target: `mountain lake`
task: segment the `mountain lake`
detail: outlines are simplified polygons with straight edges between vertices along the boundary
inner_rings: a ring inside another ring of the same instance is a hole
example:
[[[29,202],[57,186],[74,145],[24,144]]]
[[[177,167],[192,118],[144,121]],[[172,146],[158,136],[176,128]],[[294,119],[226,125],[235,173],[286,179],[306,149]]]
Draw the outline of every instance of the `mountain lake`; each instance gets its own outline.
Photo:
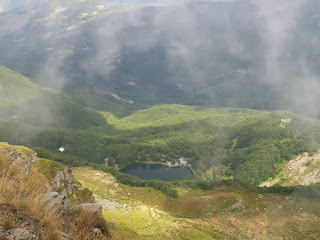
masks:
[[[122,172],[131,175],[136,176],[141,179],[146,180],[158,180],[169,181],[175,179],[188,178],[192,176],[193,175],[192,171],[188,168],[184,166],[178,167],[168,167],[163,165],[157,164],[153,164],[135,163],[137,164],[132,164],[125,168],[120,171]]]

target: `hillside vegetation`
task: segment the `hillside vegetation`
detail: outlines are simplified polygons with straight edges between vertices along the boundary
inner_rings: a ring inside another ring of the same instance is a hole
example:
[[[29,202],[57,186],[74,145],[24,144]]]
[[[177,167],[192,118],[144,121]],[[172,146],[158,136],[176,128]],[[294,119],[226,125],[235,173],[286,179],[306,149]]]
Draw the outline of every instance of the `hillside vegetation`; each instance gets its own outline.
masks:
[[[63,132],[46,132],[33,139],[37,142],[45,140],[52,143],[60,139],[62,145],[66,146],[69,154],[95,162],[100,164],[105,157],[110,157],[111,167],[115,162],[122,167],[137,161],[177,162],[180,157],[188,158],[195,171],[204,179],[211,180],[216,180],[224,177],[233,176],[235,180],[247,183],[257,184],[277,174],[282,163],[289,160],[295,155],[305,152],[312,152],[317,151],[319,142],[319,122],[315,120],[307,120],[293,114],[284,112],[267,112],[237,109],[213,109],[175,105],[162,105],[139,111],[117,121],[111,114],[103,116],[112,117],[112,121],[107,119],[109,131],[99,126],[100,133],[95,133],[93,129],[84,137],[85,133],[72,134],[67,130]],[[43,143],[38,146],[54,151],[59,145],[52,147]],[[282,119],[290,117],[291,123],[284,123]],[[76,135],[78,140],[73,139]]]
[[[137,106],[136,110],[131,106],[110,101],[90,103],[85,104],[80,92],[75,91],[69,94],[42,88],[36,88],[40,93],[37,97],[29,100],[20,105],[18,110],[7,105],[10,110],[6,111],[7,117],[3,117],[0,126],[1,140],[33,147],[41,148],[41,154],[45,157],[54,153],[56,160],[74,166],[79,166],[86,162],[101,164],[106,157],[110,158],[109,164],[112,168],[117,163],[121,168],[137,161],[169,162],[175,163],[182,157],[187,158],[197,175],[204,180],[221,180],[226,178],[247,184],[258,184],[278,174],[284,162],[291,160],[293,156],[307,152],[311,154],[319,150],[320,125],[318,120],[307,119],[292,113],[279,111],[271,112],[244,109],[222,108],[207,108],[194,106],[174,105],[160,105],[138,110],[143,106]],[[16,90],[23,96],[24,91],[28,91],[29,80],[8,70],[15,81],[20,81],[21,88],[13,88],[8,84],[4,86],[1,97],[6,98],[4,92],[13,94]],[[58,149],[64,145],[66,152],[58,154]],[[117,105],[121,106],[117,112]]]
[[[40,94],[39,88],[35,85],[27,78],[5,67],[0,65],[0,108],[9,105],[17,105],[36,97]]]
[[[319,201],[289,195],[285,196],[273,193],[259,193],[236,186],[219,186],[207,191],[185,187],[178,187],[179,198],[170,198],[153,189],[137,187],[131,187],[120,183],[110,174],[88,168],[73,168],[74,177],[84,186],[88,188],[96,194],[99,203],[103,204],[103,214],[105,218],[115,224],[115,228],[110,228],[111,233],[121,235],[125,239],[227,239],[315,239],[319,238]],[[122,230],[131,228],[132,232]]]
[[[52,206],[44,197],[50,187],[63,172],[71,173],[65,166],[47,159],[38,159],[34,151],[22,146],[15,146],[0,142],[0,237],[4,236],[15,237],[18,232],[31,234],[38,239],[81,239],[151,239],[244,239],[255,239],[260,236],[269,239],[282,239],[288,237],[294,239],[319,239],[319,201],[311,198],[305,198],[305,195],[299,196],[294,192],[286,196],[275,193],[261,193],[253,191],[231,184],[217,186],[209,190],[181,186],[176,188],[178,194],[177,198],[168,197],[157,190],[147,187],[133,187],[122,183],[109,173],[87,167],[72,168],[72,183],[80,187],[68,197],[71,201],[72,195],[76,194],[78,202],[88,193],[94,194],[94,201],[101,205],[103,210],[101,216],[84,211],[62,210],[59,204]],[[93,228],[98,228],[102,229],[102,234],[94,234]],[[68,183],[64,182],[63,188],[56,190],[63,193],[63,189],[68,187]],[[70,202],[71,206],[81,203]],[[81,190],[82,194],[76,193]]]

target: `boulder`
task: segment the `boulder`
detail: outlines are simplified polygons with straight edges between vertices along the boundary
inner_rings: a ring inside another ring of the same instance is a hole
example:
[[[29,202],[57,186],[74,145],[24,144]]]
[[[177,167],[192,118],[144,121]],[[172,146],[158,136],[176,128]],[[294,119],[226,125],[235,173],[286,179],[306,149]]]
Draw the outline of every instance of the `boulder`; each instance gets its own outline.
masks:
[[[55,208],[60,211],[68,211],[70,206],[69,201],[66,196],[60,194],[56,192],[48,192],[50,193],[43,194],[43,196],[45,200],[46,205],[49,207]]]
[[[102,232],[99,228],[94,228],[94,230],[93,231],[95,235],[99,235],[103,233]]]

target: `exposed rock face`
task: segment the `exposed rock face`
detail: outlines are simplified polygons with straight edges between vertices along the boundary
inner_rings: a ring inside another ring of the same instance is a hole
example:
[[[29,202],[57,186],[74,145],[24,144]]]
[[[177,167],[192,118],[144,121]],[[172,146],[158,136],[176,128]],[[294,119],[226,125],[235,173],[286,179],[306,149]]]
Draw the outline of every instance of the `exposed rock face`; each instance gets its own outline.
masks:
[[[44,193],[44,198],[46,203],[48,207],[55,208],[60,211],[68,211],[70,206],[69,201],[66,196],[60,194],[56,192],[50,192],[45,194]]]
[[[320,182],[320,172],[319,168],[320,164],[320,153],[317,154],[313,156],[309,156],[309,154],[305,152],[304,156],[300,156],[295,159],[290,161],[287,165],[288,170],[289,174],[288,175],[289,185],[308,185]]]
[[[37,155],[34,151],[28,158],[24,156],[19,152],[16,150],[12,148],[10,149],[8,149],[4,150],[9,157],[11,163],[10,165],[19,169],[21,174],[22,173],[27,174],[31,174],[32,164],[35,164],[37,161]]]
[[[43,232],[41,224],[37,221],[24,214],[18,210],[12,207],[3,204],[0,208],[0,222],[7,222],[7,226],[10,223],[11,226],[4,227],[0,227],[0,239],[17,240],[39,240],[43,238],[41,236]]]
[[[20,228],[14,228],[8,231],[9,235],[7,238],[9,239],[7,240],[19,240],[32,239],[36,239],[35,237],[30,234],[31,233],[26,230],[27,229]]]
[[[12,173],[20,176],[22,174],[23,178],[33,178],[39,174],[43,174],[47,179],[39,178],[44,180],[43,185],[47,185],[47,191],[45,194],[45,188],[41,188],[42,195],[38,196],[32,196],[36,198],[41,197],[45,204],[43,208],[41,207],[39,215],[43,214],[40,212],[53,209],[59,211],[58,215],[60,214],[66,217],[66,224],[74,226],[73,232],[76,232],[82,228],[77,226],[76,219],[78,214],[77,210],[84,211],[93,215],[93,219],[98,219],[102,227],[100,230],[100,225],[91,225],[92,229],[90,235],[94,236],[101,235],[105,240],[104,235],[108,233],[107,226],[104,221],[102,214],[102,205],[94,203],[80,204],[73,208],[74,215],[71,215],[69,197],[74,204],[81,203],[94,199],[92,192],[85,188],[81,188],[81,184],[76,185],[73,181],[71,170],[63,165],[46,159],[38,159],[35,152],[27,148],[20,146],[12,146],[6,143],[0,143],[0,149],[1,153],[8,161],[3,165],[5,170],[13,168]],[[41,223],[23,213],[24,209],[20,208],[19,204],[10,207],[11,200],[6,199],[8,205],[0,205],[0,240],[41,240],[47,233]],[[57,228],[53,239],[68,240],[68,234],[60,231]],[[69,231],[66,227],[64,230]],[[38,194],[37,190],[35,193]]]
[[[61,169],[60,169],[56,172],[56,176],[52,179],[51,184],[52,187],[58,190],[62,190],[61,193],[63,195],[66,197],[67,197],[73,194],[74,191],[78,190],[78,188],[74,182],[73,184],[72,177],[72,173],[71,169],[65,168]]]
[[[270,187],[278,183],[285,186],[305,185],[309,185],[314,184],[320,182],[320,152],[312,156],[307,153],[305,153],[288,162],[280,173],[276,178],[271,181],[266,182],[260,185],[262,187]]]

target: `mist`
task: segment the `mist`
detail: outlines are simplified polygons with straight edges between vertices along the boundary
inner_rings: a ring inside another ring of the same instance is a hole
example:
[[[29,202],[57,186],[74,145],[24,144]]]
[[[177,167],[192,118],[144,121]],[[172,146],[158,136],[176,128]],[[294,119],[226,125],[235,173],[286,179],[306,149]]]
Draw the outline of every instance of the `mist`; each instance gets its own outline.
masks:
[[[70,20],[74,16],[68,9],[55,12],[54,17],[46,7],[46,3],[36,3],[37,11],[33,11],[33,5],[26,5],[27,15],[21,15],[20,19],[27,19],[23,26],[20,21],[16,24],[10,20],[10,11],[1,18],[6,23],[0,32],[2,63],[28,76],[37,84],[59,90],[89,89],[100,94],[115,94],[125,99],[129,99],[138,104],[179,103],[223,107],[236,107],[269,110],[289,110],[311,117],[318,117],[320,113],[317,103],[320,70],[317,60],[320,52],[319,35],[320,18],[318,14],[319,3],[313,0],[299,1],[260,1],[176,1],[172,5],[167,1],[151,2],[122,2],[134,6],[131,10],[125,10],[102,17],[76,27]],[[39,4],[43,4],[44,11],[39,11]],[[111,1],[104,1],[109,4],[116,5]],[[46,18],[47,12],[52,17]],[[26,33],[33,30],[32,35]],[[83,16],[78,21],[82,23]]]
[[[141,103],[157,98],[160,102],[179,103],[191,103],[227,107],[245,107],[270,110],[288,110],[314,117],[318,116],[317,95],[319,87],[317,62],[313,61],[319,54],[319,31],[315,31],[319,24],[319,17],[316,13],[320,6],[314,1],[251,1],[253,2],[241,1],[229,3],[181,3],[175,6],[147,7],[126,13],[115,14],[81,28],[73,35],[74,39],[81,39],[74,47],[76,52],[73,59],[84,56],[80,61],[76,62],[67,58],[72,64],[63,71],[67,75],[66,79],[70,79],[70,74],[75,68],[80,70],[86,86],[102,86],[126,97],[137,94],[144,90],[146,96],[135,100]],[[136,86],[132,88],[126,86],[127,82],[135,82]],[[183,95],[183,100],[175,100],[175,95]],[[82,49],[83,43],[88,43],[89,50]],[[122,88],[129,88],[123,92]]]
[[[3,116],[8,120],[0,129],[12,142],[39,146],[54,151],[63,146],[75,156],[98,163],[104,159],[108,147],[117,149],[129,145],[130,131],[116,130],[106,120],[101,112],[118,113],[119,119],[145,107],[166,103],[216,107],[246,108],[269,111],[278,110],[291,111],[312,118],[320,118],[318,99],[320,88],[320,2],[315,0],[304,0],[200,1],[184,0],[172,2],[173,1],[103,1],[106,5],[94,5],[84,8],[56,5],[46,1],[34,1],[0,15],[0,63],[30,78],[35,85],[40,86],[41,96],[23,103]],[[202,157],[192,166],[204,180],[220,180],[229,167],[223,163],[238,141],[235,135],[240,132],[246,134],[252,130],[231,132],[222,128],[221,137],[207,142],[208,150],[199,149],[196,155]],[[193,147],[203,144],[197,125],[191,121],[180,125],[189,129],[189,138],[183,137]],[[311,138],[312,148],[317,148],[317,136],[309,133],[311,126],[301,126],[307,123],[301,120],[296,127]],[[125,164],[137,156],[120,154],[116,156]],[[220,122],[229,121],[228,116],[220,118]],[[11,128],[21,132],[13,136]],[[130,143],[137,147],[135,136]],[[269,148],[263,151],[269,158]],[[158,132],[155,127],[150,135]],[[146,145],[141,143],[140,148],[145,149]],[[120,138],[112,136],[121,133]],[[271,141],[271,147],[278,147]],[[257,160],[255,154],[250,160]],[[250,147],[257,143],[250,142]]]

